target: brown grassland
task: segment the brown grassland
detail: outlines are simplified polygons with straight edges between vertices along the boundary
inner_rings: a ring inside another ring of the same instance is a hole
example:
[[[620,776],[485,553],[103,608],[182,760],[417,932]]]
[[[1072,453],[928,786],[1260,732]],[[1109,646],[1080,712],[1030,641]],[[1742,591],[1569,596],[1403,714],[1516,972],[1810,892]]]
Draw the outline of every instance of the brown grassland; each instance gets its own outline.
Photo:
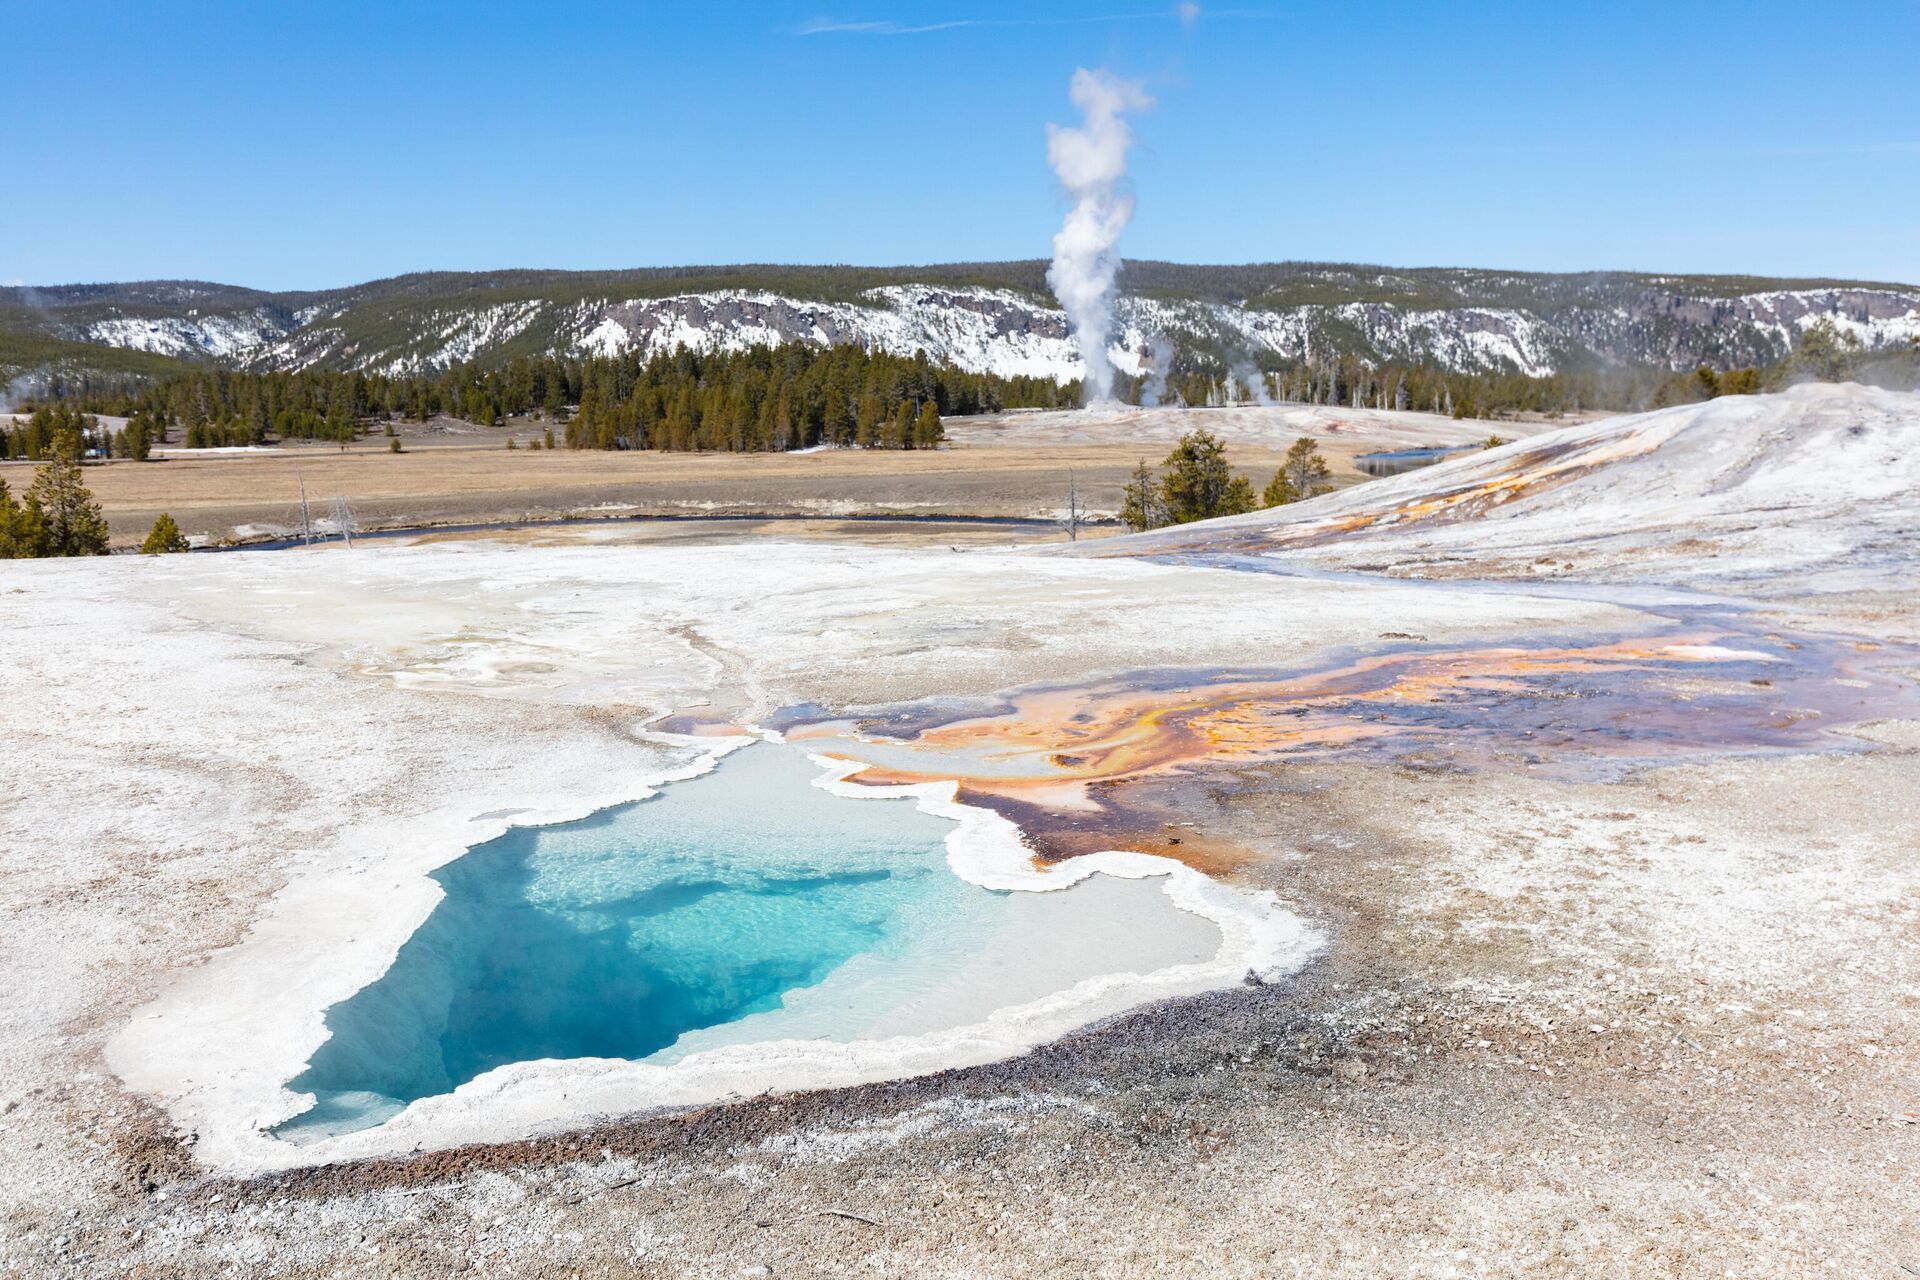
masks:
[[[87,483],[106,511],[116,544],[136,543],[162,511],[171,512],[187,534],[225,542],[297,527],[302,482],[315,516],[326,516],[336,495],[347,497],[362,528],[559,519],[572,516],[771,515],[1033,516],[1065,505],[1070,468],[1085,505],[1111,513],[1138,451],[1107,446],[1047,450],[957,447],[934,452],[846,451],[812,454],[687,454],[504,450],[500,446],[409,444],[406,453],[392,454],[377,436],[349,448],[290,448],[263,454],[171,457],[154,464],[115,463],[87,469]],[[1275,455],[1242,458],[1258,474],[1278,466]]]

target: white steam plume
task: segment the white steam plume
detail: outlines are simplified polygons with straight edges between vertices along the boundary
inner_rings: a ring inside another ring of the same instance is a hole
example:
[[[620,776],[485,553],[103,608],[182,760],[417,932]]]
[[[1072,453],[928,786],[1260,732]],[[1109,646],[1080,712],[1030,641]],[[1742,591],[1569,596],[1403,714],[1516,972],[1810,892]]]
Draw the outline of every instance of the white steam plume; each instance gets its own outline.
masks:
[[[49,376],[43,371],[23,374],[0,384],[0,414],[10,414],[27,399],[47,397],[51,387]]]
[[[1148,375],[1141,388],[1140,406],[1149,408],[1159,406],[1165,398],[1174,353],[1172,344],[1163,337],[1156,335],[1149,343],[1150,359]]]
[[[1265,375],[1250,359],[1234,366],[1233,373],[1246,387],[1253,403],[1262,406],[1271,406],[1276,403],[1268,388]]]
[[[1054,238],[1048,283],[1067,313],[1069,326],[1084,363],[1083,398],[1088,404],[1111,400],[1115,371],[1107,348],[1113,324],[1113,287],[1120,261],[1114,247],[1134,211],[1134,198],[1126,186],[1126,157],[1133,135],[1122,113],[1148,108],[1153,102],[1139,83],[1120,79],[1105,70],[1089,71],[1082,68],[1072,76],[1070,98],[1084,115],[1081,127],[1048,126],[1048,160],[1074,204]]]

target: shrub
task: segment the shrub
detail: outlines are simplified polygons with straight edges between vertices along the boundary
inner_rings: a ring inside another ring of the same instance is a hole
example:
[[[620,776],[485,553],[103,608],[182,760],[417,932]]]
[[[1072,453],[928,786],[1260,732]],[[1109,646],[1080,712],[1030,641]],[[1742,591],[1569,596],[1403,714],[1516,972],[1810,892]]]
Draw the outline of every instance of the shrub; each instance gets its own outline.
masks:
[[[140,554],[147,555],[179,553],[189,550],[189,543],[169,513],[162,513],[140,547]]]

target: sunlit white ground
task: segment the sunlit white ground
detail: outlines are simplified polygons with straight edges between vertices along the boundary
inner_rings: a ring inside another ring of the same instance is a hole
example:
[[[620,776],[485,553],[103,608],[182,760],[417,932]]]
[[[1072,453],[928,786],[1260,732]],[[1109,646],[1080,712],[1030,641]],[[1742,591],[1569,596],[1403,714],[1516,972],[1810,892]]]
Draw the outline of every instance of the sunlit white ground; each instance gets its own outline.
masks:
[[[925,696],[984,694],[1023,682],[1154,665],[1302,661],[1396,628],[1443,636],[1621,624],[1624,614],[1605,605],[1274,580],[1217,571],[995,551],[903,550],[774,543],[700,547],[516,546],[460,542],[19,566],[7,602],[32,608],[33,639],[11,630],[1,642],[30,697],[9,702],[9,728],[44,736],[21,767],[10,813],[22,890],[46,869],[92,859],[101,900],[80,926],[31,913],[7,939],[18,1022],[54,1026],[93,999],[95,956],[144,957],[115,998],[133,1017],[108,1054],[115,1071],[165,1104],[216,1168],[259,1168],[306,1158],[263,1133],[298,1107],[284,1088],[322,1037],[322,1011],[376,978],[433,904],[427,871],[510,825],[576,818],[704,765],[711,745],[663,742],[641,732],[652,716],[691,709],[743,725],[803,701],[841,707]],[[1308,930],[1254,927],[1264,904],[1187,872],[1162,882],[1233,927],[1203,974],[1169,969],[1029,1011],[990,1033],[820,1062],[737,1061],[726,1073],[681,1069],[667,1088],[604,1069],[506,1072],[468,1106],[456,1098],[316,1153],[324,1158],[511,1135],[635,1107],[885,1076],[1001,1056],[1132,1004],[1298,962]],[[244,938],[112,910],[114,896],[141,892],[115,868],[165,866],[184,849],[215,860],[223,895],[247,894],[261,903]],[[977,827],[969,838],[969,878],[1031,877],[1007,832]]]

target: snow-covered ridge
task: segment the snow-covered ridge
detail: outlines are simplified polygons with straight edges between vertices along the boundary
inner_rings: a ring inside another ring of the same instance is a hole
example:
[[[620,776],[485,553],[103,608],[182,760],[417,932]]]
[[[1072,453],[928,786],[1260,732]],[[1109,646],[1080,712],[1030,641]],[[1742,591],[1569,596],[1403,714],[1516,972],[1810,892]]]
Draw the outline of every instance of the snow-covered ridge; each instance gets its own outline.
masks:
[[[676,349],[731,350],[798,340],[823,345],[851,342],[902,356],[924,349],[930,358],[974,372],[1049,377],[1063,382],[1080,376],[1081,366],[1062,312],[1010,291],[908,285],[869,290],[870,306],[803,301],[763,292],[733,291],[610,304],[578,338],[574,350],[605,356],[635,350],[651,355]],[[1117,367],[1132,374],[1145,369],[1144,354],[1157,335],[1255,356],[1269,352],[1296,359],[1337,358],[1342,348],[1321,335],[1329,318],[1367,335],[1373,354],[1386,359],[1433,361],[1454,369],[1511,368],[1537,376],[1552,372],[1554,350],[1539,321],[1524,313],[1483,309],[1405,312],[1376,303],[1263,312],[1226,305],[1124,298],[1119,309],[1120,337],[1112,353]]]
[[[1316,362],[1354,353],[1368,360],[1430,363],[1458,371],[1503,370],[1544,377],[1563,367],[1570,353],[1590,348],[1612,363],[1653,363],[1681,369],[1728,351],[1734,363],[1769,363],[1788,355],[1799,331],[1823,315],[1873,349],[1899,345],[1920,334],[1920,297],[1855,289],[1772,293],[1737,299],[1662,300],[1641,314],[1625,309],[1575,309],[1551,318],[1513,307],[1406,308],[1375,302],[1260,310],[1223,304],[1122,298],[1114,360],[1123,371],[1138,373],[1156,336],[1254,358],[1266,353]],[[576,337],[562,348],[583,354],[660,353],[682,347],[709,352],[800,341],[823,345],[850,342],[904,356],[917,350],[969,371],[1071,380],[1082,372],[1061,311],[1013,291],[908,285],[871,290],[864,305],[805,301],[760,291],[728,291],[609,303],[580,317]],[[1729,341],[1713,338],[1717,329],[1732,329]]]
[[[319,365],[413,375],[499,354],[505,347],[573,356],[743,350],[754,345],[854,343],[901,356],[924,350],[930,359],[975,372],[1072,380],[1082,372],[1062,311],[1038,299],[1007,289],[906,284],[871,289],[853,301],[808,300],[765,290],[733,289],[639,298],[541,299],[424,307],[399,327],[401,335],[371,344],[358,334],[352,300],[277,313],[269,309],[159,317],[115,317],[94,321],[80,335],[89,341],[258,369],[296,369]],[[1270,355],[1319,363],[1351,355],[1372,363],[1428,363],[1456,371],[1509,371],[1541,377],[1580,362],[1687,369],[1702,361],[1724,366],[1772,363],[1786,356],[1805,327],[1824,317],[1871,349],[1901,346],[1920,337],[1920,291],[1861,287],[1770,291],[1732,297],[1690,296],[1651,285],[1625,302],[1609,305],[1415,307],[1373,300],[1263,309],[1211,302],[1122,297],[1118,308],[1114,363],[1125,372],[1138,373],[1156,337],[1233,362]]]

